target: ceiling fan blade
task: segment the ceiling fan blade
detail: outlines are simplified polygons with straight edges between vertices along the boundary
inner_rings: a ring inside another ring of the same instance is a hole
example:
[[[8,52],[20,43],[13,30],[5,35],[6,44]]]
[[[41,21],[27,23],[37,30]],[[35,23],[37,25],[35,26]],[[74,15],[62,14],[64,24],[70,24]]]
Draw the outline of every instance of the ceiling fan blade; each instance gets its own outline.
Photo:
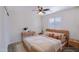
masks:
[[[42,6],[38,6],[38,10],[39,12],[43,11],[43,7]]]
[[[51,9],[49,9],[43,9],[43,11],[47,11]]]
[[[43,11],[42,13],[46,14],[44,13],[47,13]]]

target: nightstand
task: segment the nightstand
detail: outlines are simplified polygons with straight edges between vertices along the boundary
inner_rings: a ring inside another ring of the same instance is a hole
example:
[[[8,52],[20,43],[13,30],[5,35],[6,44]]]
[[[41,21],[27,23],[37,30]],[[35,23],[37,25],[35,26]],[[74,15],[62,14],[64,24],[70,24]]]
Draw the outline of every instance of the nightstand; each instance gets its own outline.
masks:
[[[76,47],[74,48],[79,48],[79,40],[78,40],[71,38],[70,38],[68,42],[68,45],[71,46]]]

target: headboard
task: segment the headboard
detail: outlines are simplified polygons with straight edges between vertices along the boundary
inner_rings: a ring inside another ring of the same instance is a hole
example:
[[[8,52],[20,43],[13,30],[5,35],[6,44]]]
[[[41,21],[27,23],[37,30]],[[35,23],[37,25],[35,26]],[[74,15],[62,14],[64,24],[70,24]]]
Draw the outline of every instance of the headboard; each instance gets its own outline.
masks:
[[[61,30],[53,29],[46,29],[46,31],[52,32],[63,33],[65,34],[67,41],[69,38],[69,31],[65,30]]]

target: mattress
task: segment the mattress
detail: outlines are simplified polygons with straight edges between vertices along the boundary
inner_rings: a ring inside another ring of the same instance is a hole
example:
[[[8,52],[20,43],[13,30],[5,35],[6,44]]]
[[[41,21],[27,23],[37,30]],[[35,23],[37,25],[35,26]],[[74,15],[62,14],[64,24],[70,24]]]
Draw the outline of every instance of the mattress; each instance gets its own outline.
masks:
[[[30,50],[34,49],[39,52],[56,52],[57,51],[62,47],[61,42],[62,41],[52,38],[42,35],[35,35],[37,36],[32,36],[26,37],[23,39],[24,43],[28,48]]]

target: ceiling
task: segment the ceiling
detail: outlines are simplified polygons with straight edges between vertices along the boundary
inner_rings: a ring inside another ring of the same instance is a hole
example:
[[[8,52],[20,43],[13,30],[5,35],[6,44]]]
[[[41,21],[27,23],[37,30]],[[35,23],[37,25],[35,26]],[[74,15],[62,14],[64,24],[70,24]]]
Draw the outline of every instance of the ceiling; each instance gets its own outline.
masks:
[[[50,10],[45,12],[47,13],[44,15],[47,15],[53,13],[64,10],[75,7],[73,6],[45,6],[42,8],[49,8]]]
[[[12,7],[8,6],[10,7],[7,6],[8,12],[11,13],[15,13],[13,12],[17,13],[18,11],[18,13],[23,12],[33,12],[35,15],[37,12],[38,11],[34,11],[32,10],[37,10],[37,6],[22,6],[18,7],[20,6],[14,7],[10,6]],[[47,13],[43,15],[46,15],[60,11],[64,10],[75,7],[73,6],[43,6],[43,8],[49,8],[51,10],[45,12]]]

